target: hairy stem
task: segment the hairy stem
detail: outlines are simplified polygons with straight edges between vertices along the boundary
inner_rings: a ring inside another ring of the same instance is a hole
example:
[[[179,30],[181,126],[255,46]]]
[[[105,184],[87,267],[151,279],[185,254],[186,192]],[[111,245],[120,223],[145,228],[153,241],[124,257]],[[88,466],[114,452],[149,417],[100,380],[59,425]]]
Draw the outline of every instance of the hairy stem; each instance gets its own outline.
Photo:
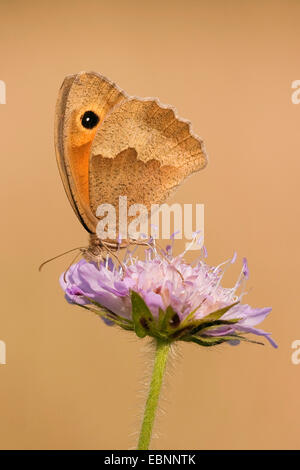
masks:
[[[153,369],[149,392],[145,408],[144,415],[138,445],[138,450],[146,450],[149,448],[155,417],[165,370],[167,361],[168,354],[170,347],[170,343],[157,340],[155,356]]]

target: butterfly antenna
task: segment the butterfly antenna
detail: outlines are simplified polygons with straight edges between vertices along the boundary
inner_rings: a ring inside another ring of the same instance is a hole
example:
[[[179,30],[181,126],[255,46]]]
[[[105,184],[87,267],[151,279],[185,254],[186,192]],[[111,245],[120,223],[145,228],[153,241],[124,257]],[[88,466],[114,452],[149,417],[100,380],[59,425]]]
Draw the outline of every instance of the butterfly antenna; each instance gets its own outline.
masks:
[[[54,257],[49,259],[42,263],[39,267],[39,272],[41,272],[42,268],[47,264],[50,262],[63,256],[74,251],[79,250],[81,251],[86,249],[82,247],[77,247],[60,254]]]

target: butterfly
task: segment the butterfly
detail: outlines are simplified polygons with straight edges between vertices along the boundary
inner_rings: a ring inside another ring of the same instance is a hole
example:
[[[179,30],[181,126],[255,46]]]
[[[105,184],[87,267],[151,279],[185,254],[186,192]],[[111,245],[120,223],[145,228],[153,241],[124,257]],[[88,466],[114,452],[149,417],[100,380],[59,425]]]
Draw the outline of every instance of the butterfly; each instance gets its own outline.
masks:
[[[83,253],[88,260],[99,260],[105,249],[114,250],[129,243],[128,239],[120,240],[119,235],[114,239],[99,240],[96,231],[98,222],[97,209],[100,204],[107,203],[114,205],[118,213],[118,197],[126,194],[129,204],[141,203],[149,210],[152,204],[162,204],[176,187],[190,175],[206,166],[207,158],[202,140],[193,133],[189,122],[178,117],[175,109],[170,106],[162,105],[158,99],[132,97],[104,76],[94,72],[81,72],[66,77],[59,91],[55,114],[55,146],[58,166],[66,194],[77,217],[90,236],[89,246]]]

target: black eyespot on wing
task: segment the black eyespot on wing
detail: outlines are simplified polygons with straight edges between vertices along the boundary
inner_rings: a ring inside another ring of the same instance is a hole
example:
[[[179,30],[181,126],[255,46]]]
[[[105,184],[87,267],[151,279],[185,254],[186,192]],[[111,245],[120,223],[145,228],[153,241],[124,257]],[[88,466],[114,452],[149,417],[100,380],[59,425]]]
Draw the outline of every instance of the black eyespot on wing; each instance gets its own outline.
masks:
[[[87,111],[82,115],[81,120],[82,126],[87,129],[93,129],[99,122],[99,116],[92,111]]]

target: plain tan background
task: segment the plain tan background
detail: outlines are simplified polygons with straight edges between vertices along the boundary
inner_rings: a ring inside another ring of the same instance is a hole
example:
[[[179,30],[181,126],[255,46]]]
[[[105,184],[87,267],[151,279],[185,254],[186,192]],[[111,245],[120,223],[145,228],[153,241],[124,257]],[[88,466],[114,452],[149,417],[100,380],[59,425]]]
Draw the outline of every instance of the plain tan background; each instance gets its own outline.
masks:
[[[218,263],[230,257],[234,249],[248,258],[251,271],[247,301],[255,306],[273,306],[273,313],[262,325],[279,342],[279,349],[244,344],[237,348],[226,346],[207,351],[192,345],[181,345],[164,393],[163,407],[167,413],[160,418],[159,439],[153,440],[152,449],[232,449],[299,448],[300,398],[300,367],[291,363],[291,342],[300,338],[299,287],[299,235],[300,107],[291,103],[291,82],[300,78],[299,41],[300,1],[210,1],[176,0],[144,2],[138,1],[0,1],[0,78],[7,84],[7,104],[0,107],[1,157],[1,299],[0,338],[7,343],[7,365],[0,365],[0,446],[4,449],[115,449],[134,448],[143,399],[140,395],[144,366],[148,361],[143,341],[104,325],[95,317],[66,304],[57,278],[71,260],[67,257],[52,263],[39,275],[37,268],[41,260],[87,242],[87,236],[75,217],[64,192],[56,166],[53,145],[53,115],[58,89],[65,75],[83,70],[95,70],[118,82],[129,94],[160,97],[161,101],[176,106],[181,116],[191,120],[195,131],[205,139],[210,165],[179,190],[172,200],[182,203],[201,202],[205,203],[205,234],[210,264]],[[230,285],[238,274],[240,266],[236,264],[224,282]]]

